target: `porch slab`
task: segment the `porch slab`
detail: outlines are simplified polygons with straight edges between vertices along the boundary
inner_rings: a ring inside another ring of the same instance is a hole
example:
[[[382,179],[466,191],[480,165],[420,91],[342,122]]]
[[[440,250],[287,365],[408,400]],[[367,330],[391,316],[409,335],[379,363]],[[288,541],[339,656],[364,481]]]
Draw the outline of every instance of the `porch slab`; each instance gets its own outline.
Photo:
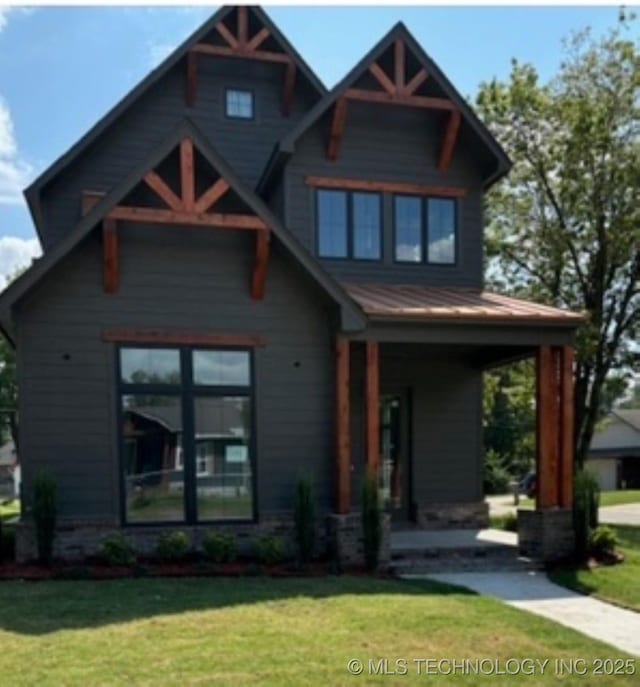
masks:
[[[518,540],[516,533],[495,529],[462,529],[430,530],[409,529],[392,531],[391,536],[391,552],[421,551],[439,549],[473,549],[492,548],[498,546],[517,548]]]

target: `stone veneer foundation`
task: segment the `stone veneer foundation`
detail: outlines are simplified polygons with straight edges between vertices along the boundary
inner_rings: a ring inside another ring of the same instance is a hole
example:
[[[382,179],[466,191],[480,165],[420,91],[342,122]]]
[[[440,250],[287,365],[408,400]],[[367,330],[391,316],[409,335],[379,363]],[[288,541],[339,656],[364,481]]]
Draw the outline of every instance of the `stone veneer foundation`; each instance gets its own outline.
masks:
[[[417,527],[424,529],[476,529],[489,527],[489,507],[485,501],[465,503],[442,503],[436,504],[432,503],[414,504],[414,517]]]
[[[551,509],[535,510],[519,509],[517,517],[518,521],[518,534],[519,548],[521,555],[547,562],[551,562],[572,556],[575,550],[575,539],[573,527],[573,515],[570,509]]]

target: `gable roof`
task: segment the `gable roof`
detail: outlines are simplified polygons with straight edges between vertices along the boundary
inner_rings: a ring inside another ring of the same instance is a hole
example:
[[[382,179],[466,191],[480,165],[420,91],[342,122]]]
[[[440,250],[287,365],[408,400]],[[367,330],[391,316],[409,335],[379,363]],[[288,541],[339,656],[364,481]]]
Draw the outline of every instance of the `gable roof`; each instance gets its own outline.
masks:
[[[186,56],[189,50],[214,30],[216,25],[234,10],[235,6],[223,6],[142,80],[73,145],[34,180],[24,192],[38,233],[44,224],[40,201],[40,194],[43,188],[66,168],[84,151],[137,100]],[[320,97],[326,94],[325,86],[302,57],[262,9],[256,5],[249,8],[264,26],[269,29],[271,35],[291,57],[303,76]]]
[[[356,65],[344,78],[340,81],[286,134],[278,142],[257,186],[258,192],[263,192],[273,175],[279,171],[288,157],[294,153],[297,140],[321,118],[346,90],[366,74],[369,66],[385,53],[400,38],[425,69],[429,76],[458,108],[463,118],[491,153],[495,156],[497,162],[496,171],[484,182],[487,188],[509,171],[512,163],[505,151],[486,126],[437,65],[428,55],[402,22],[398,22]]]
[[[196,148],[216,171],[228,182],[230,187],[245,204],[266,223],[285,248],[321,288],[342,308],[343,326],[347,329],[361,329],[365,326],[366,316],[337,283],[287,229],[255,193],[244,186],[231,167],[190,120],[185,118],[180,125],[135,168],[94,205],[73,229],[0,294],[0,326],[6,334],[11,334],[11,307],[33,287],[84,238],[88,235],[107,214],[115,206],[133,190],[145,174],[163,161],[185,137],[191,138]]]
[[[634,429],[640,432],[640,409],[616,409],[612,411],[612,415],[616,417],[625,423],[629,425]]]

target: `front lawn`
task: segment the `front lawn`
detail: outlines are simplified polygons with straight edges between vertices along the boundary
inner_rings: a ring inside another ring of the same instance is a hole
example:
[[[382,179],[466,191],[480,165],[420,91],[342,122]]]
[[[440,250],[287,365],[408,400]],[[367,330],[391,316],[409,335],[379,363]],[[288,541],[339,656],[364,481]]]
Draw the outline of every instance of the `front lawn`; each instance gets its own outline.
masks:
[[[583,593],[587,594],[640,611],[640,528],[628,526],[608,526],[615,531],[620,542],[620,549],[626,560],[621,564],[610,566],[604,566],[592,569],[566,570],[553,571],[550,575],[551,579],[557,583]]]
[[[600,493],[600,505],[601,507],[639,503],[640,505],[640,490],[628,489],[630,490],[623,490],[605,491]],[[519,506],[525,508],[534,506],[534,500],[529,498],[521,498]]]
[[[11,500],[0,500],[0,518],[4,521],[10,520],[18,516],[20,512],[20,505],[18,499],[13,499]]]
[[[620,652],[542,618],[510,608],[497,601],[435,583],[348,577],[310,579],[229,578],[207,579],[150,579],[91,582],[0,583],[0,675],[10,676],[11,685],[285,685],[425,684],[425,675],[419,675],[413,659],[488,658],[504,662],[510,658],[551,659],[543,677],[496,675],[483,679],[495,684],[555,684],[554,659],[591,659],[622,656]],[[408,659],[408,674],[401,677],[363,674],[356,678],[346,671],[347,662],[354,657],[367,662],[387,658],[391,670],[396,659]],[[437,684],[477,685],[478,675],[453,674],[436,677]],[[588,677],[588,684],[633,685],[637,678],[622,676]],[[585,685],[584,675],[563,676],[564,685]]]

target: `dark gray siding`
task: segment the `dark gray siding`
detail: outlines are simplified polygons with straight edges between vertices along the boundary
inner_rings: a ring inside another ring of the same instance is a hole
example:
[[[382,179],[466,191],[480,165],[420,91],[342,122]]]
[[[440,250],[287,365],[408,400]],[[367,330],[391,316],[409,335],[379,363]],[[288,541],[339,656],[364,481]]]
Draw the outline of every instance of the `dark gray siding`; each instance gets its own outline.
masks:
[[[341,280],[407,283],[423,283],[446,286],[479,287],[482,283],[483,194],[481,173],[474,155],[467,154],[470,144],[466,133],[461,134],[456,145],[451,167],[446,173],[438,172],[436,161],[442,142],[446,114],[415,109],[355,103],[349,103],[345,130],[338,160],[333,163],[326,158],[326,144],[329,135],[330,117],[326,117],[302,137],[285,170],[286,226],[316,255],[315,210],[315,192],[305,184],[305,177],[312,175],[460,187],[467,189],[467,195],[459,200],[457,262],[455,266],[410,265],[394,263],[394,256],[391,195],[384,195],[384,212],[383,261],[377,263],[340,260],[321,260],[326,268]]]
[[[21,434],[23,443],[25,492],[28,496],[32,477],[41,465],[50,468],[58,480],[60,516],[84,520],[114,520],[118,513],[118,466],[114,345],[101,342],[103,328],[118,327],[256,333],[266,336],[267,346],[256,350],[256,369],[259,512],[290,509],[295,480],[303,473],[313,476],[320,506],[330,508],[332,479],[333,365],[330,324],[333,317],[325,297],[306,282],[277,249],[270,263],[265,301],[256,303],[248,296],[253,255],[253,237],[242,233],[183,228],[121,226],[121,290],[110,296],[102,291],[102,260],[100,243],[95,233],[57,267],[18,311],[19,367],[21,386]]]
[[[107,191],[147,157],[150,151],[170,134],[184,117],[189,117],[211,141],[213,145],[232,166],[241,179],[251,187],[255,186],[276,142],[311,105],[310,96],[302,87],[297,90],[290,118],[281,115],[283,65],[236,60],[205,59],[198,60],[198,90],[195,108],[187,108],[185,102],[185,68],[183,64],[173,69],[144,95],[93,145],[43,191],[43,207],[47,226],[43,234],[45,250],[70,231],[80,218],[81,194],[83,190]],[[230,87],[253,90],[255,106],[255,119],[249,121],[226,118],[224,110],[225,89]]]

